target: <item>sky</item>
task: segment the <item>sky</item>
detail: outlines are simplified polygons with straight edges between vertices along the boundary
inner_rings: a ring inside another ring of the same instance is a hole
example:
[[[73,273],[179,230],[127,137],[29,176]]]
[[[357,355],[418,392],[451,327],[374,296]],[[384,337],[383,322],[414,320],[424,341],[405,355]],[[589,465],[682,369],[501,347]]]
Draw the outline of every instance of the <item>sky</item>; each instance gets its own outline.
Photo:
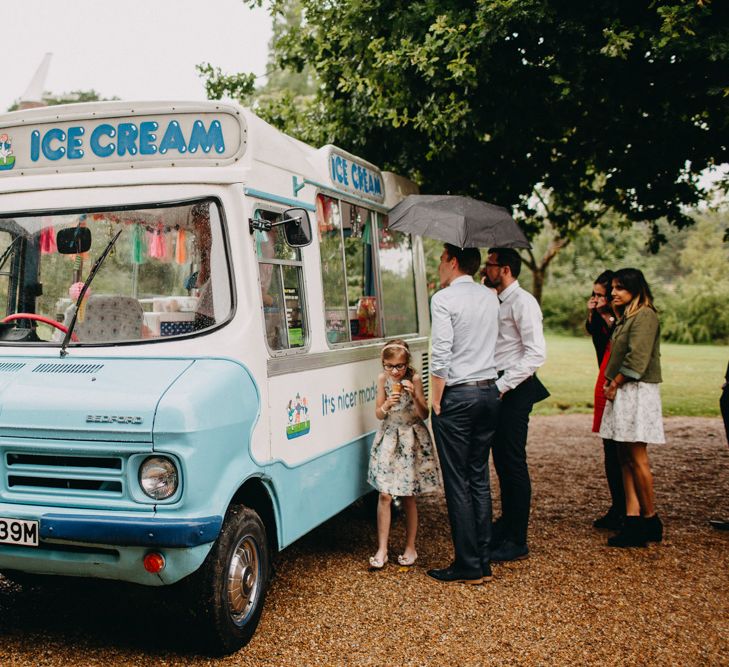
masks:
[[[46,51],[53,54],[44,89],[55,94],[72,91],[94,89],[104,97],[115,96],[125,100],[205,100],[204,83],[195,70],[195,64],[209,62],[227,73],[252,72],[261,76],[265,72],[271,28],[270,18],[264,9],[250,9],[243,0],[1,0],[0,5],[0,24],[2,28],[2,67],[0,75],[0,113],[24,94]]]

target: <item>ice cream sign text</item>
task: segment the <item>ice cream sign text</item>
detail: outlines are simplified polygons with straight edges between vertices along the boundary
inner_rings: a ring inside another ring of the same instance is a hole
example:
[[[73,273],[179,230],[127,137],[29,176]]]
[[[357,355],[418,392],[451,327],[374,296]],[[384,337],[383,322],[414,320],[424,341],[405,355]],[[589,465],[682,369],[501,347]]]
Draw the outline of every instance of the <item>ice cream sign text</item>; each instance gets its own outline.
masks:
[[[384,196],[381,173],[376,168],[358,162],[351,156],[333,151],[329,155],[329,169],[331,181],[335,186],[374,201],[384,201]]]
[[[10,121],[0,125],[0,178],[29,173],[60,173],[64,171],[90,171],[122,168],[204,166],[223,166],[233,163],[244,155],[247,144],[247,126],[242,115],[222,109],[212,112],[202,109],[159,110],[145,109],[131,113],[103,115],[86,111],[75,117],[71,106],[68,111],[51,118],[42,116],[35,122],[13,122],[13,115],[3,116]]]
[[[141,122],[102,123],[89,128],[81,124],[65,127],[54,127],[32,130],[30,137],[30,160],[37,163],[42,157],[50,161],[83,159],[89,150],[96,158],[108,158],[114,155],[131,158],[135,156],[174,155],[181,156],[198,152],[224,154],[226,149],[221,121],[213,120],[206,124],[201,120],[195,120],[186,132],[177,120],[162,121],[146,120]]]

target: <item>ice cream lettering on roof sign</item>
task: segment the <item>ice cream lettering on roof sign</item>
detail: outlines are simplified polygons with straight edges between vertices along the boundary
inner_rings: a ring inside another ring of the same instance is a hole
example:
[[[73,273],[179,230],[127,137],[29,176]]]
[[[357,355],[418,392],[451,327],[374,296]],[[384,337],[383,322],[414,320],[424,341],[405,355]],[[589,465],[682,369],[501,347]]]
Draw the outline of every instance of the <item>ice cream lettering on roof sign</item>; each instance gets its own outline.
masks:
[[[384,193],[381,172],[375,167],[362,162],[347,153],[331,150],[328,157],[329,161],[329,175],[334,186],[367,199],[380,202],[384,201]]]
[[[2,150],[8,155],[0,156],[0,178],[4,174],[51,171],[74,171],[110,168],[178,166],[208,164],[227,164],[241,157],[245,150],[246,138],[246,126],[242,117],[227,113],[181,112],[98,118],[65,119],[61,116],[56,122],[25,122],[0,126],[0,133],[5,139]]]

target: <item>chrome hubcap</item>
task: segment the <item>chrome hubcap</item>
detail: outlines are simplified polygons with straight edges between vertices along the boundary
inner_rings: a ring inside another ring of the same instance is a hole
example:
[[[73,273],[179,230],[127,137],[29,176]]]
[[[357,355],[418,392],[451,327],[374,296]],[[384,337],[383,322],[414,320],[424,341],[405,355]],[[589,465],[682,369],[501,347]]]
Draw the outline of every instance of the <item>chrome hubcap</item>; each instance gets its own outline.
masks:
[[[238,625],[243,625],[255,607],[259,595],[260,585],[260,562],[258,546],[254,539],[249,535],[242,538],[237,544],[230,562],[228,572],[228,601],[230,613],[233,621]]]

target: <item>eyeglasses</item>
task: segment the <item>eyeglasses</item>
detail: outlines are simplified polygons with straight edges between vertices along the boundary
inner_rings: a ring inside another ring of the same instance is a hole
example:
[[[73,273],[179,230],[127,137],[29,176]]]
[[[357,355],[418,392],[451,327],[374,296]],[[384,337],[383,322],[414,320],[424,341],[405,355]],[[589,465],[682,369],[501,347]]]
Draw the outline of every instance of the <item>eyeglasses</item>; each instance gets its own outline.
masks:
[[[488,262],[484,264],[487,267],[499,267],[501,266],[497,263]]]
[[[591,294],[591,297],[594,298],[604,298],[609,300],[611,297],[605,294],[603,294],[595,293],[594,290]]]
[[[395,370],[400,371],[404,370],[407,366],[407,364],[402,363],[400,364],[383,364],[383,368],[387,371],[390,371]]]

